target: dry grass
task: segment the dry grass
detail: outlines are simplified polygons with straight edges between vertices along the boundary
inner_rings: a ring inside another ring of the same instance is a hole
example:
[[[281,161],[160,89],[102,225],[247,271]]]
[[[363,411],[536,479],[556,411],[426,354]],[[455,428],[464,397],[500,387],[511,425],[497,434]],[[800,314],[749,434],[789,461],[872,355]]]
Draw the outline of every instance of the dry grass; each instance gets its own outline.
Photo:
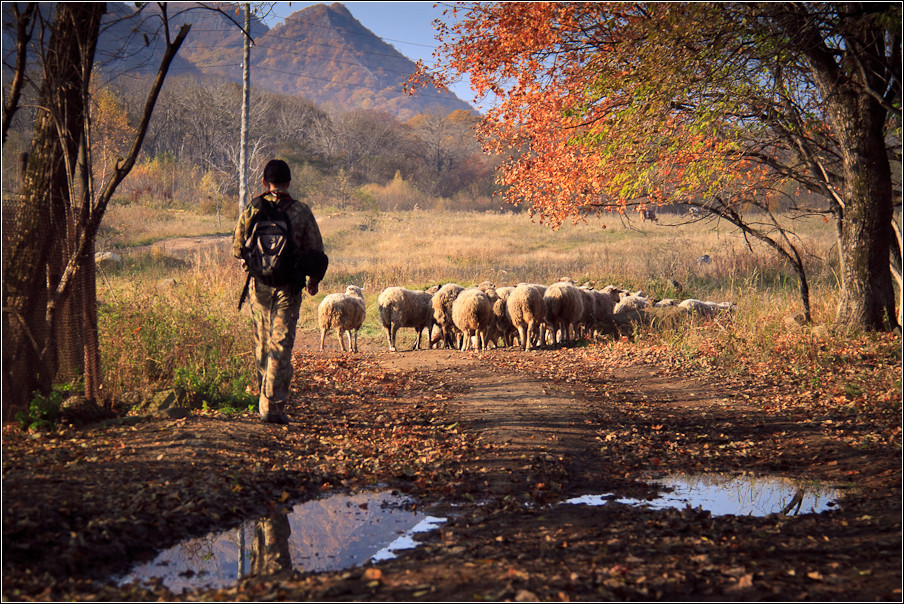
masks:
[[[243,400],[245,387],[252,382],[253,359],[250,320],[236,309],[243,274],[236,263],[230,261],[221,253],[196,254],[189,262],[143,254],[127,258],[121,267],[104,273],[104,278],[98,280],[99,322],[106,389],[114,398],[127,391],[148,392],[176,384],[202,395],[209,401],[234,404]]]
[[[331,211],[315,207],[331,265],[319,295],[303,302],[300,328],[317,330],[316,307],[325,294],[343,291],[349,283],[364,287],[369,314],[362,337],[384,338],[376,309],[377,295],[389,285],[416,289],[450,281],[469,286],[489,279],[499,286],[523,282],[551,283],[565,276],[602,287],[610,283],[656,296],[735,302],[739,306],[731,329],[748,341],[766,340],[783,328],[783,318],[800,310],[796,276],[769,250],[755,243],[750,249],[734,228],[724,224],[668,225],[668,217],[661,217],[659,224],[624,222],[615,216],[562,226],[558,231],[532,222],[526,214],[459,212],[414,209],[405,211]],[[234,308],[243,280],[235,261],[224,254],[182,261],[132,254],[124,265],[99,282],[99,298],[115,306],[153,309],[154,322],[165,323],[158,314],[168,307],[172,322],[216,318],[213,339],[221,348],[230,337],[244,350],[230,349],[229,356],[250,352],[248,318]],[[110,212],[110,223],[119,230],[121,241],[134,244],[150,239],[231,231],[232,224],[217,225],[214,217],[128,207]],[[817,323],[832,322],[836,300],[832,226],[810,218],[796,225],[808,257],[814,318]],[[669,345],[704,348],[709,329],[681,329],[659,335]],[[107,339],[139,328],[149,320],[133,314],[121,325],[108,324]],[[139,378],[140,367],[133,365],[134,376],[117,379],[122,388]],[[177,287],[161,290],[155,284],[165,278],[175,278]],[[168,338],[205,337],[171,329]],[[187,349],[175,340],[160,348]],[[408,330],[403,330],[401,346],[410,346]],[[696,261],[705,254],[713,260],[706,265]],[[196,374],[208,371],[199,365]]]
[[[794,287],[790,273],[775,256],[761,245],[748,250],[742,237],[727,225],[626,225],[615,217],[578,224],[564,224],[558,231],[532,222],[526,215],[507,213],[470,213],[414,210],[389,213],[341,213],[318,216],[332,264],[328,282],[368,284],[381,288],[391,285],[420,286],[438,282],[457,281],[467,284],[490,279],[500,285],[522,281],[551,282],[565,276],[602,285],[613,283],[632,288],[665,286],[671,280],[701,288],[703,295],[726,288],[731,289],[753,281],[762,286]],[[805,240],[815,278],[824,279],[831,276],[831,248],[834,242],[828,227],[820,230],[809,220]],[[696,263],[705,254],[714,260],[709,265]]]
[[[580,283],[590,282],[600,287],[612,284],[660,297],[692,298],[735,302],[752,329],[761,329],[764,324],[781,326],[783,317],[800,311],[797,278],[772,251],[755,242],[750,249],[734,228],[726,224],[669,225],[667,217],[658,224],[623,222],[617,215],[576,224],[567,223],[557,230],[532,222],[526,214],[449,212],[430,210],[383,212],[347,212],[317,213],[332,266],[321,288],[323,293],[341,292],[349,283],[363,286],[368,300],[367,335],[381,334],[374,301],[384,287],[401,286],[416,289],[453,281],[466,286],[489,280],[500,286],[523,282],[550,283],[567,276]],[[820,219],[806,219],[798,228],[808,259],[815,321],[831,322],[835,304],[833,235],[830,227]],[[303,324],[316,328],[314,304],[302,309]],[[703,265],[696,260],[707,254],[713,261]],[[679,283],[683,290],[679,293],[671,281]]]
[[[232,232],[237,216],[237,211],[225,212],[219,219],[216,215],[200,214],[182,209],[161,209],[132,204],[128,205],[113,204],[106,211],[98,236],[97,249],[123,248],[149,244],[161,240],[176,237],[194,236],[218,233],[223,234]]]

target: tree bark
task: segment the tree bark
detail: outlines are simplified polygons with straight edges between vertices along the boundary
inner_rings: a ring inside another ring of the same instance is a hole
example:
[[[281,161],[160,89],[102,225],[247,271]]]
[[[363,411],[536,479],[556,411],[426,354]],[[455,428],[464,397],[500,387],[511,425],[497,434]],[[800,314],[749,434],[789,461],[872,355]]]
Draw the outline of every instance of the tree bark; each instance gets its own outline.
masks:
[[[870,14],[869,8],[886,10],[882,3],[866,7],[858,3],[837,4],[840,31],[845,33],[847,51],[852,55],[840,63],[827,44],[817,20],[805,4],[777,4],[776,20],[806,61],[825,105],[829,126],[838,143],[843,173],[842,207],[840,232],[841,296],[836,318],[836,323],[849,328],[871,330],[888,330],[896,327],[895,299],[889,260],[892,231],[893,208],[891,171],[884,133],[888,112],[885,102],[870,92],[884,87],[886,51],[884,37],[858,20]],[[869,65],[870,69],[853,69],[855,63]]]
[[[891,244],[893,209],[891,172],[883,135],[885,112],[871,96],[863,93],[846,105],[858,109],[838,117],[845,176],[844,200],[845,206],[841,237],[843,286],[836,320],[839,324],[870,330],[886,330],[896,326],[895,298],[889,259],[889,251]]]
[[[62,273],[66,262],[59,257],[60,243],[66,240],[70,186],[69,178],[75,165],[84,122],[85,107],[82,86],[87,84],[85,67],[90,71],[96,46],[101,16],[105,10],[104,3],[57,3],[47,52],[43,58],[44,78],[39,99],[40,106],[20,198],[15,229],[3,259],[4,276],[3,289],[3,420],[7,421],[26,408],[33,391],[49,392],[56,372],[56,363],[51,324],[47,322],[46,313],[48,300]]]

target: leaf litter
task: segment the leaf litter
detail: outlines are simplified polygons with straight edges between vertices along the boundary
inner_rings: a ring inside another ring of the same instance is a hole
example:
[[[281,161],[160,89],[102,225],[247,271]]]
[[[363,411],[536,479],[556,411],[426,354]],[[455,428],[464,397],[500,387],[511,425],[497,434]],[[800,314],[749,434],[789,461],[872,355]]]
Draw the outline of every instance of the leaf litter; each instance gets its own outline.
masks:
[[[887,391],[880,354],[851,358],[864,385],[853,391],[829,380],[817,391],[777,363],[732,373],[706,364],[690,366],[660,347],[617,344],[528,352],[504,350],[463,354],[437,350],[389,355],[374,345],[359,355],[320,354],[302,345],[296,354],[289,427],[264,425],[252,413],[232,417],[205,410],[180,421],[153,419],[34,434],[5,426],[3,443],[4,539],[4,597],[18,600],[156,599],[179,600],[438,600],[761,599],[899,599],[901,582],[900,399]],[[333,492],[361,490],[378,484],[399,490],[425,507],[457,510],[436,532],[420,537],[424,546],[366,569],[253,576],[230,588],[172,593],[162,586],[113,585],[109,577],[181,540]],[[715,516],[699,508],[653,510],[621,505],[594,508],[552,505],[570,497],[605,492],[641,499],[657,496],[656,478],[677,471],[777,475],[841,484],[859,493],[824,515]],[[848,381],[847,364],[832,363]]]

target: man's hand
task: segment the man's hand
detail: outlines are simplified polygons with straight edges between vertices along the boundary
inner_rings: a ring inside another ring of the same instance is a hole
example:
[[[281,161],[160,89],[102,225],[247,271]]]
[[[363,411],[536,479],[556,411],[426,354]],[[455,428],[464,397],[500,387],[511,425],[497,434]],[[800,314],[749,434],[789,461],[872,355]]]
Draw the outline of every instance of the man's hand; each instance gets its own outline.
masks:
[[[309,295],[313,296],[317,294],[319,290],[319,282],[312,280],[314,279],[309,279],[306,289]]]

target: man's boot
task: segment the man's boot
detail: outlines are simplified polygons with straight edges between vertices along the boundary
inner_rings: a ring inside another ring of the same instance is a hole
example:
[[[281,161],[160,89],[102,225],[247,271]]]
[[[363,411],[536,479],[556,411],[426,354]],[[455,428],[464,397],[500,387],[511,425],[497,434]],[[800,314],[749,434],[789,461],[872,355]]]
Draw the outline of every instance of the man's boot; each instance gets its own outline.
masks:
[[[267,422],[270,414],[271,406],[268,398],[262,394],[260,394],[259,399],[259,413],[262,421]]]
[[[270,404],[269,416],[268,422],[286,425],[290,423],[289,419],[285,412],[285,402],[275,402]]]

